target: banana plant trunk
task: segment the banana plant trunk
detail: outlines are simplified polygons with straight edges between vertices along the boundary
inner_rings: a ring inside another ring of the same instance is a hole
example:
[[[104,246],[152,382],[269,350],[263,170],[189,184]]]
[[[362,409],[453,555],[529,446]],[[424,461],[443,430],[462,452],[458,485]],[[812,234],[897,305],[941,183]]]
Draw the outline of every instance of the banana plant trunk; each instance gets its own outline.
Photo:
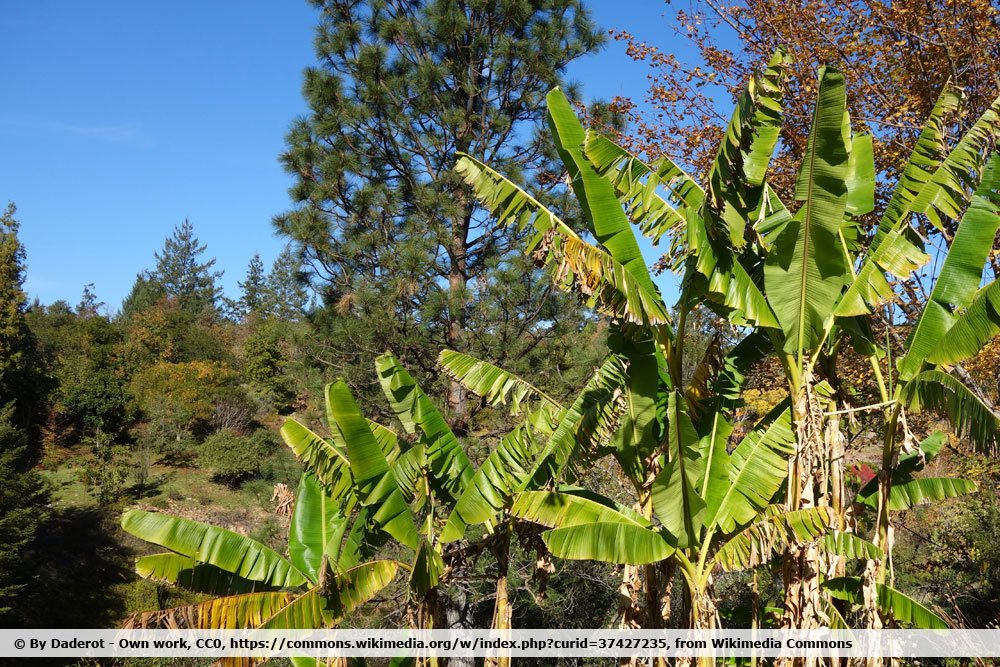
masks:
[[[512,608],[509,601],[508,581],[509,571],[509,559],[511,535],[510,522],[502,532],[493,550],[497,565],[496,586],[496,593],[492,625],[493,629],[502,631],[512,629]],[[496,657],[487,657],[484,661],[485,667],[510,667],[511,661],[509,654],[501,654]]]
[[[792,415],[796,432],[795,454],[789,460],[786,505],[789,511],[817,507],[830,506],[829,479],[829,456],[822,403],[817,393],[812,374],[805,369],[797,386],[792,386]],[[805,543],[795,541],[789,544],[784,553],[782,571],[785,589],[784,612],[781,627],[789,629],[808,629],[822,627],[828,623],[828,617],[823,610],[820,590],[821,576],[824,570],[821,551],[816,541]],[[817,662],[811,658],[794,659],[786,658],[775,662],[781,667],[803,666],[810,667]]]

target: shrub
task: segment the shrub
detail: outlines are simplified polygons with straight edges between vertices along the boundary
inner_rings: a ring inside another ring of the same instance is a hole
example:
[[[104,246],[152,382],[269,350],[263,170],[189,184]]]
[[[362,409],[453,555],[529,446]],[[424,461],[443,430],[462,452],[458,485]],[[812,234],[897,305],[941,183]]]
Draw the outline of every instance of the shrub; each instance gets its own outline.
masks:
[[[89,491],[98,501],[100,506],[109,506],[121,499],[125,491],[126,482],[132,467],[130,449],[126,446],[115,443],[110,434],[99,432],[84,441],[92,446],[93,458],[86,464],[83,474],[83,479]]]
[[[244,480],[260,476],[266,462],[277,446],[276,441],[271,433],[261,428],[246,436],[241,436],[230,430],[224,430],[210,436],[202,445],[200,457],[202,466],[213,472],[214,478],[229,485],[235,485]]]
[[[208,431],[216,412],[216,407],[221,401],[237,392],[237,376],[230,368],[221,363],[196,361],[179,363],[158,363],[139,372],[133,377],[132,388],[138,406],[152,427],[147,437],[148,441],[156,447],[168,446],[171,441],[181,441],[187,433],[200,434]]]

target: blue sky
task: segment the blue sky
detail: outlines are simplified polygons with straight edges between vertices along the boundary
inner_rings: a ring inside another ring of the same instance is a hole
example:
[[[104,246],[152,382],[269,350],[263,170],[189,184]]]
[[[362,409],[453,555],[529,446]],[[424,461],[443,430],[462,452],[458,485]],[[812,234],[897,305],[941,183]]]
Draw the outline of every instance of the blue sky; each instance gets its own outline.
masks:
[[[0,61],[4,70],[3,99],[0,109],[0,203],[15,201],[28,257],[27,291],[47,304],[60,298],[76,304],[85,283],[94,283],[98,297],[116,310],[138,272],[152,265],[153,255],[176,224],[188,217],[224,275],[223,286],[233,296],[251,255],[259,251],[268,266],[284,243],[272,233],[271,216],[287,208],[289,179],[276,162],[289,121],[306,110],[300,91],[302,69],[315,61],[311,43],[317,12],[303,0],[178,0],[167,4],[118,0],[89,3],[6,0],[0,10]],[[574,62],[569,78],[582,82],[586,98],[645,94],[646,67],[628,60],[621,45],[611,40],[602,52]],[[589,4],[600,26],[621,28],[667,49],[675,42],[665,14],[671,9],[659,0],[592,0]]]

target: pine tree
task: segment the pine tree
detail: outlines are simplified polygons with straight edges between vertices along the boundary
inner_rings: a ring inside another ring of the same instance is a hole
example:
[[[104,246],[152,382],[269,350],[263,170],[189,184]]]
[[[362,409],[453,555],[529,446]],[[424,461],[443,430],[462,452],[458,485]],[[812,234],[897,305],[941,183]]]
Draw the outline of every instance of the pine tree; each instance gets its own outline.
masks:
[[[207,246],[200,243],[194,235],[193,225],[186,219],[165,241],[162,251],[155,254],[156,266],[153,271],[147,273],[146,278],[161,286],[167,296],[177,298],[183,310],[196,314],[215,308],[221,295],[221,291],[216,281],[222,276],[222,272],[212,270],[216,260],[212,259],[202,262],[201,257]]]
[[[579,0],[365,0],[311,0],[322,13],[315,43],[321,66],[306,70],[304,91],[311,113],[293,123],[281,161],[296,181],[290,192],[297,208],[275,218],[276,229],[297,243],[333,312],[326,314],[329,359],[345,377],[368,375],[368,360],[358,358],[392,348],[411,368],[430,370],[438,350],[444,346],[490,355],[490,339],[501,327],[510,366],[537,347],[546,282],[531,279],[532,270],[517,256],[520,246],[513,231],[497,229],[453,170],[458,151],[470,153],[505,172],[520,170],[523,180],[537,182],[546,161],[545,143],[538,134],[545,92],[561,83],[566,64],[601,45],[602,37]],[[517,299],[491,276],[512,262],[517,268]],[[461,420],[466,413],[465,392],[455,383],[449,391],[449,408]],[[474,312],[493,313],[489,318],[471,317]]]
[[[267,294],[263,263],[258,252],[256,252],[249,262],[246,280],[237,284],[243,292],[237,303],[236,314],[242,319],[254,314],[260,314],[264,308]]]

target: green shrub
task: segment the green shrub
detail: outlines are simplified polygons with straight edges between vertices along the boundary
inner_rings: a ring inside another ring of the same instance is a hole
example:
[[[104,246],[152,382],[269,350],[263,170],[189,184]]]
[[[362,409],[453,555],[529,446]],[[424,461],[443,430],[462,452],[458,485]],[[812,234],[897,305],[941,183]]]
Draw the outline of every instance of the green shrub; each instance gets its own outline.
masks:
[[[278,445],[271,433],[263,429],[258,430],[246,436],[241,436],[229,429],[214,434],[205,440],[201,447],[200,458],[202,466],[213,473],[214,478],[229,485],[235,485],[244,480],[261,476],[265,464]]]
[[[111,435],[98,431],[95,435],[85,440],[92,448],[93,456],[86,464],[83,473],[83,480],[90,494],[96,498],[100,506],[109,506],[122,499],[129,474],[132,469],[130,449],[126,446],[115,443]]]

